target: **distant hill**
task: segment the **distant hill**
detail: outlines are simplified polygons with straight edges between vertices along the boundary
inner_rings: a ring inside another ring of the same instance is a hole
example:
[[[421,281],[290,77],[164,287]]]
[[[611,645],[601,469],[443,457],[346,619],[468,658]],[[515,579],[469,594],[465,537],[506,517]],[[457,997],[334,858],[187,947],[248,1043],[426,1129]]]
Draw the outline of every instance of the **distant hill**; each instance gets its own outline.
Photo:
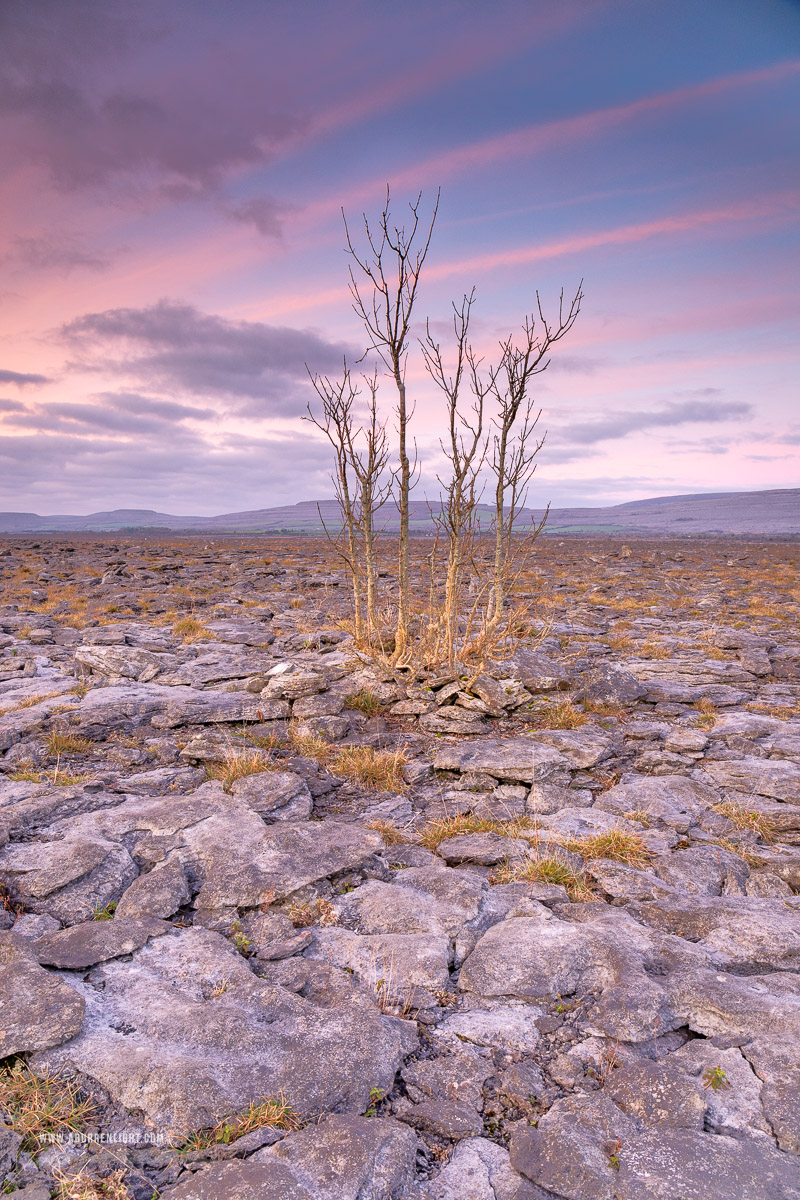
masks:
[[[606,507],[589,507],[551,510],[546,528],[548,534],[583,533],[601,535],[740,535],[773,536],[800,535],[800,488],[658,497]],[[115,532],[156,530],[226,532],[293,532],[314,534],[322,532],[322,519],[331,531],[337,527],[339,510],[334,499],[206,517],[166,514],[146,509],[121,509],[84,515],[42,516],[32,513],[0,512],[0,533],[31,534],[50,532]],[[434,527],[428,502],[415,500],[411,506],[411,529],[418,534],[430,534]],[[380,523],[389,531],[397,527],[397,509],[385,508]],[[490,524],[491,508],[480,505],[481,523]],[[541,517],[541,511],[524,510],[520,522]]]

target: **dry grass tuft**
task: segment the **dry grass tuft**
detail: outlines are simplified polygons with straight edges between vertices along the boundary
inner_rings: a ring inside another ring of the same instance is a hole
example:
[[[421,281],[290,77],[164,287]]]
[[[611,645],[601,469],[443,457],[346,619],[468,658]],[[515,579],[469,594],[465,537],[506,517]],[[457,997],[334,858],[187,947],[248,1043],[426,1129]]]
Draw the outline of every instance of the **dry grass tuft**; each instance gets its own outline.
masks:
[[[83,754],[91,752],[93,745],[89,739],[62,729],[58,730],[54,729],[45,737],[45,743],[49,756],[56,757],[66,754]]]
[[[3,1111],[6,1123],[22,1138],[22,1149],[35,1155],[46,1145],[62,1136],[80,1132],[94,1113],[96,1107],[91,1096],[84,1096],[74,1082],[59,1078],[46,1072],[36,1075],[19,1059],[0,1070],[0,1107]]]
[[[369,718],[381,715],[385,709],[384,703],[370,689],[363,688],[345,698],[345,708],[360,712]]]
[[[577,708],[570,699],[565,698],[536,710],[533,718],[535,723],[533,728],[542,729],[572,729],[584,725],[588,720],[587,714],[582,710]]]
[[[670,649],[661,643],[654,639],[648,639],[639,647],[638,652],[640,657],[652,660],[658,660],[670,658],[672,654]]]
[[[52,693],[34,694],[29,696],[8,707],[0,709],[0,717],[16,711],[20,711],[37,705],[47,700],[62,695],[61,691]]]
[[[404,790],[407,786],[401,770],[408,760],[404,750],[389,751],[377,750],[368,746],[345,746],[334,750],[331,766],[334,773],[359,783],[371,789],[398,792]]]
[[[750,868],[758,868],[764,866],[764,859],[731,839],[725,838],[715,838],[711,844],[716,845],[742,858]]]
[[[636,809],[623,813],[623,816],[627,819],[638,823],[646,828],[650,828],[652,815],[647,809]]]
[[[771,705],[759,702],[752,702],[745,705],[746,710],[759,714],[773,717],[780,720],[790,720],[796,717],[800,716],[800,704],[794,705]]]
[[[216,635],[198,619],[192,616],[187,616],[173,620],[172,625],[173,632],[185,642],[190,642],[200,640],[213,640]]]
[[[713,728],[716,723],[718,716],[718,711],[711,701],[704,699],[700,699],[695,705],[698,715],[694,722],[695,726],[701,729],[706,730]]]
[[[562,843],[566,849],[579,854],[586,860],[607,859],[639,868],[646,867],[654,855],[647,848],[639,834],[616,828],[612,828],[602,833],[582,838],[565,838]]]
[[[316,924],[330,926],[338,924],[338,915],[333,905],[328,899],[319,898],[312,902],[308,901],[304,902],[293,901],[286,906],[286,914],[296,928],[304,928]]]
[[[464,834],[477,833],[494,833],[508,837],[529,839],[536,836],[537,824],[532,818],[515,818],[508,820],[478,817],[467,814],[462,814],[429,822],[420,831],[419,844],[428,850],[435,851],[442,842],[450,838]]]
[[[330,743],[318,735],[312,734],[300,734],[295,727],[290,727],[290,737],[291,745],[298,755],[316,760],[320,765],[327,766],[333,755],[333,748]]]
[[[259,751],[230,752],[220,763],[211,763],[206,766],[206,774],[208,779],[221,781],[224,790],[228,792],[235,781],[250,775],[262,773],[275,765]]]
[[[56,1196],[59,1200],[133,1200],[133,1193],[126,1183],[125,1170],[118,1169],[104,1176],[91,1175],[86,1168],[71,1176],[56,1167],[53,1173],[57,1187]]]
[[[367,828],[379,832],[383,839],[385,845],[396,845],[405,843],[409,840],[403,833],[392,821],[376,819],[367,824]]]
[[[583,701],[583,711],[588,714],[602,718],[613,718],[623,724],[630,720],[630,711],[623,704],[610,702],[593,701],[588,699]]]
[[[584,876],[574,870],[561,858],[554,854],[536,854],[521,860],[501,865],[490,878],[493,884],[524,882],[550,884],[564,887],[571,902],[585,902],[596,898]]]
[[[754,832],[767,843],[774,842],[778,833],[778,827],[775,821],[767,815],[757,810],[748,809],[743,805],[735,801],[724,801],[711,806],[712,810],[730,820],[737,828]]]
[[[206,1150],[216,1145],[227,1145],[258,1129],[268,1127],[289,1131],[301,1129],[304,1122],[281,1092],[277,1098],[267,1097],[253,1103],[244,1111],[223,1121],[211,1128],[198,1131],[189,1135],[179,1148],[182,1152],[193,1152]]]

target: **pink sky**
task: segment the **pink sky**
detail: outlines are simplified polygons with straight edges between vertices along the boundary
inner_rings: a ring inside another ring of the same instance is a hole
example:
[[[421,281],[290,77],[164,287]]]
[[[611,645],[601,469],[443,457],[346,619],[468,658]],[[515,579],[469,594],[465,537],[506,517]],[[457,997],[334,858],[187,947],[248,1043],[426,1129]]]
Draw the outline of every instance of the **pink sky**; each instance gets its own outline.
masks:
[[[376,216],[388,180],[399,215],[418,189],[429,206],[439,185],[443,196],[418,312],[444,330],[450,302],[476,286],[475,342],[488,361],[541,294],[546,310],[584,279],[584,311],[537,388],[547,435],[532,502],[600,504],[681,492],[797,486],[800,439],[797,230],[800,213],[800,11],[778,0],[764,0],[758,11],[717,0],[653,0],[646,23],[631,0],[501,3],[491,10],[450,4],[411,5],[399,30],[389,4],[327,0],[311,31],[298,10],[238,0],[212,11],[178,0],[134,6],[97,0],[43,0],[35,6],[11,2],[0,19],[0,208],[0,316],[0,509],[60,513],[128,506],[210,514],[330,495],[326,450],[301,418],[308,396],[304,364],[332,372],[345,351],[357,358],[364,339],[349,305],[340,209]],[[413,346],[407,378],[417,400],[416,436],[423,455],[422,490],[434,491],[441,408]]]

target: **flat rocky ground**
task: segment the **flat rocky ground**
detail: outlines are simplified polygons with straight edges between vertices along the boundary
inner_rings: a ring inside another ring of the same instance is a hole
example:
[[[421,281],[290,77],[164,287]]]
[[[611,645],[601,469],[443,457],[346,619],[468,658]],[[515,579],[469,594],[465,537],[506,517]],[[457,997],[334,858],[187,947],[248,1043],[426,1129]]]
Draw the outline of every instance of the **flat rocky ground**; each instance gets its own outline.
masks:
[[[355,653],[346,627],[347,583],[325,543],[296,539],[107,539],[83,536],[0,541],[0,1095],[7,1113],[0,1135],[4,1189],[27,1197],[306,1200],[783,1200],[800,1193],[800,547],[793,543],[541,541],[521,583],[546,633],[525,632],[512,658],[487,662],[477,680],[400,676]]]

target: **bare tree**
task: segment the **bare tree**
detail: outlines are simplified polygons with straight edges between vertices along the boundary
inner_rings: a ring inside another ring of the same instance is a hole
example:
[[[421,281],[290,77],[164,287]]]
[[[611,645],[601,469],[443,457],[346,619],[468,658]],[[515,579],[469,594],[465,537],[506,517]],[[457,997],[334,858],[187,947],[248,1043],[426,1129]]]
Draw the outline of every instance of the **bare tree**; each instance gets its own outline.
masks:
[[[409,573],[409,515],[413,468],[408,451],[408,425],[414,409],[407,399],[405,376],[411,319],[418,291],[420,275],[427,255],[438,210],[439,191],[429,223],[421,224],[421,192],[410,206],[409,226],[391,224],[390,193],[387,186],[386,202],[375,226],[362,214],[365,249],[360,252],[355,246],[343,211],[347,249],[352,261],[349,271],[353,308],[366,329],[371,349],[377,353],[394,382],[397,394],[398,442],[398,508],[399,512],[398,583],[399,591],[395,651],[398,658],[405,653],[408,643],[410,590]]]
[[[316,415],[309,402],[307,419],[325,434],[334,452],[334,471],[332,475],[336,499],[342,514],[342,537],[333,540],[323,520],[323,528],[350,572],[353,593],[355,638],[359,643],[363,635],[363,586],[360,567],[357,536],[358,531],[357,512],[358,496],[353,494],[354,485],[358,489],[357,479],[353,479],[351,456],[353,416],[353,406],[358,394],[345,360],[341,378],[335,381],[309,371],[311,382],[321,402],[321,415]]]
[[[479,475],[487,450],[487,440],[484,434],[484,401],[489,387],[480,380],[479,363],[468,340],[470,316],[475,294],[474,288],[472,294],[464,296],[460,308],[453,304],[453,329],[455,344],[455,364],[452,375],[445,366],[440,344],[432,337],[429,322],[426,327],[426,338],[421,344],[425,365],[431,377],[444,394],[447,414],[447,438],[439,442],[449,465],[449,478],[438,477],[443,490],[443,502],[434,519],[447,538],[448,553],[443,606],[437,615],[437,625],[443,635],[440,640],[447,667],[452,670],[457,664],[464,568],[471,555],[476,534],[476,511],[480,496]],[[460,393],[465,374],[473,397],[468,416],[462,410]]]
[[[359,425],[356,404],[360,392],[345,361],[341,377],[335,380],[309,372],[312,384],[321,402],[321,412],[317,416],[309,403],[307,419],[326,435],[334,451],[333,483],[342,518],[342,527],[337,539],[329,537],[350,573],[353,590],[355,638],[359,644],[376,629],[377,621],[376,515],[390,494],[393,479],[387,473],[389,454],[386,430],[378,415],[376,375],[362,377],[370,394],[363,423]]]
[[[379,513],[390,496],[393,479],[387,471],[390,454],[385,424],[379,418],[377,400],[378,385],[377,375],[363,376],[369,395],[366,417],[363,426],[354,432],[351,422],[347,428],[347,452],[358,487],[358,496],[355,508],[355,518],[363,549],[365,588],[365,608],[369,634],[373,634],[378,626],[377,605],[376,522]]]
[[[490,619],[496,622],[501,620],[507,590],[506,585],[513,548],[512,539],[520,509],[525,505],[528,487],[536,468],[536,458],[544,443],[545,437],[537,438],[536,429],[541,415],[529,394],[531,380],[548,368],[550,348],[569,332],[577,319],[583,297],[582,280],[566,312],[563,289],[560,295],[557,323],[551,323],[545,318],[538,290],[536,294],[538,319],[533,314],[525,318],[520,344],[516,344],[511,335],[500,343],[499,367],[490,369],[490,390],[498,407],[491,465],[495,477],[494,558],[492,601]],[[529,536],[535,540],[547,519],[547,509],[540,523],[531,525]]]

